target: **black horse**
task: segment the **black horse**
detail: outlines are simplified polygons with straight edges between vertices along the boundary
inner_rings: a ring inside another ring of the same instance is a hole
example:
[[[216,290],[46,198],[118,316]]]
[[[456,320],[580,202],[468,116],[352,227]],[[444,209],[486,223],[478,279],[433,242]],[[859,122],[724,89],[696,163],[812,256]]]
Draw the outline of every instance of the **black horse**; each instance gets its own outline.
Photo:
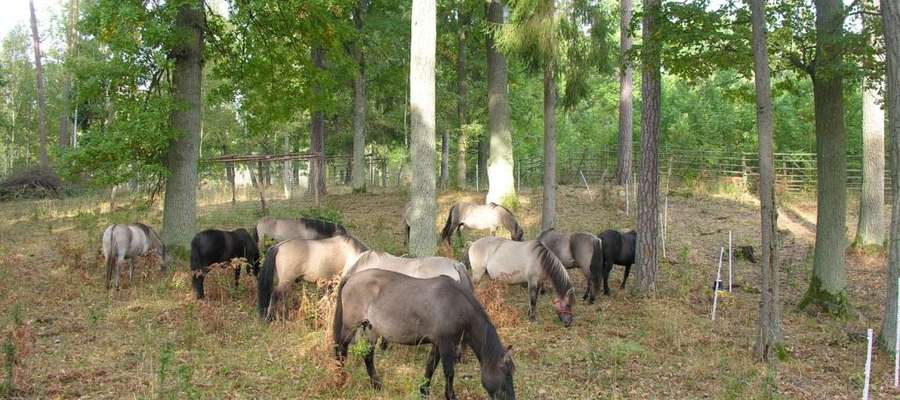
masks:
[[[259,271],[259,253],[256,243],[247,230],[240,228],[233,231],[225,231],[210,229],[196,234],[191,243],[191,251],[190,266],[192,274],[192,285],[197,299],[201,299],[205,296],[203,284],[205,276],[208,272],[210,265],[221,262],[228,261],[235,258],[245,258],[250,265],[250,271],[255,277]],[[235,268],[235,285],[237,285],[240,274],[240,268]]]
[[[635,259],[636,232],[633,230],[623,234],[615,230],[607,230],[598,235],[602,242],[604,264],[601,273],[604,295],[609,295],[608,280],[613,264],[625,266],[624,276],[621,284],[620,289],[624,289],[632,265]]]

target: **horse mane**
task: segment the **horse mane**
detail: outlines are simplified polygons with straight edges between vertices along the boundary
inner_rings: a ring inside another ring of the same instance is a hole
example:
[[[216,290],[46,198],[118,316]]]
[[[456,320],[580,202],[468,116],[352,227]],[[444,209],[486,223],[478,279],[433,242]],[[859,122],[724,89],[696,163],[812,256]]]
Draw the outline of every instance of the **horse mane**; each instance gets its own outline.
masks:
[[[370,250],[368,246],[361,241],[355,237],[348,233],[345,232],[340,234],[334,235],[341,238],[353,245],[357,251],[361,253]]]
[[[315,231],[319,234],[329,236],[333,236],[337,234],[343,234],[347,232],[344,227],[338,224],[331,222],[317,219],[307,218],[300,218],[299,221],[307,227]]]
[[[556,229],[552,227],[542,231],[538,236],[537,240],[540,241],[541,241],[543,237]]]
[[[565,268],[555,255],[539,241],[535,241],[534,247],[539,262],[544,270],[550,278],[553,287],[559,297],[567,296],[573,288],[571,281]]]
[[[483,306],[478,300],[473,293],[469,293],[463,290],[456,285],[450,285],[455,289],[469,302],[475,312],[474,314],[481,317],[478,322],[481,322],[480,327],[470,323],[470,332],[468,336],[471,338],[479,337],[473,334],[477,331],[484,332],[479,348],[481,352],[475,350],[475,343],[470,344],[479,360],[482,365],[492,365],[506,355],[507,349],[503,344],[492,321]]]

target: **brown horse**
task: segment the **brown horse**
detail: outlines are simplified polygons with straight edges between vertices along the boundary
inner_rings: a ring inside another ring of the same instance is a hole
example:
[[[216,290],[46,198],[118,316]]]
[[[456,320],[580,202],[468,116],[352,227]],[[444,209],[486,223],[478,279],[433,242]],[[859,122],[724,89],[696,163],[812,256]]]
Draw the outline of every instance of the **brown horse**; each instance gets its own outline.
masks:
[[[267,320],[273,319],[276,305],[290,289],[294,281],[301,278],[308,282],[324,281],[339,276],[353,264],[360,254],[368,250],[367,246],[348,233],[318,240],[292,239],[281,242],[269,248],[258,279],[258,296],[257,309],[260,317]],[[273,288],[276,275],[278,279],[277,287]]]
[[[457,354],[456,347],[461,338],[471,349],[480,363],[482,384],[491,399],[515,400],[513,380],[514,367],[510,349],[504,346],[484,309],[473,294],[461,289],[457,283],[445,276],[428,279],[418,279],[387,270],[371,269],[352,274],[343,279],[339,287],[333,325],[335,351],[338,361],[343,363],[348,353],[348,347],[359,328],[363,329],[368,338],[364,360],[371,383],[376,390],[382,389],[382,382],[375,369],[374,360],[374,345],[380,336],[392,343],[416,346],[425,343],[433,344],[425,368],[425,378],[420,388],[421,395],[428,396],[431,380],[438,363],[442,362],[445,379],[445,399],[456,399],[453,382]]]

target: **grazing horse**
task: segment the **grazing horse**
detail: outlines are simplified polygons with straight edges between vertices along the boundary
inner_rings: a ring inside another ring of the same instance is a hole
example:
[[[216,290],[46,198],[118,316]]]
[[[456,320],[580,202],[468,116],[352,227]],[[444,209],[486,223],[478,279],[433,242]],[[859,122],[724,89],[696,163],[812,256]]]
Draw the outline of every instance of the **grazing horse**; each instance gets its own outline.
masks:
[[[247,230],[240,228],[233,231],[226,231],[210,229],[202,231],[195,235],[191,242],[190,266],[192,274],[192,285],[197,299],[204,299],[204,279],[209,270],[210,265],[231,260],[235,258],[245,258],[250,265],[250,271],[253,275],[257,275],[259,270],[259,252],[253,239]],[[234,282],[237,286],[240,274],[240,268],[236,268],[234,272]]]
[[[451,236],[455,232],[461,235],[462,227],[479,230],[486,229],[491,229],[492,236],[497,227],[503,227],[510,232],[512,240],[518,241],[522,241],[524,233],[513,214],[509,210],[504,207],[494,203],[482,205],[467,203],[456,203],[450,209],[446,223],[442,230],[441,239],[449,245]]]
[[[295,280],[300,279],[310,282],[329,280],[340,275],[352,265],[360,254],[368,250],[367,246],[348,233],[318,240],[302,239],[290,239],[272,246],[268,249],[257,284],[257,309],[260,317],[269,321],[275,317],[275,306],[290,289]],[[276,274],[279,283],[273,288]]]
[[[603,248],[602,241],[591,233],[586,232],[564,233],[551,228],[541,233],[537,240],[553,252],[566,268],[579,267],[583,273],[587,282],[587,289],[584,294],[583,299],[593,304],[596,298],[595,293],[600,280],[603,266]]]
[[[113,224],[105,229],[101,237],[103,255],[107,265],[106,282],[106,288],[109,289],[114,269],[115,273],[114,285],[117,290],[120,286],[119,280],[122,264],[127,259],[129,266],[129,282],[132,278],[134,267],[134,258],[146,255],[152,251],[159,257],[161,270],[165,270],[167,261],[165,247],[156,231],[143,223],[134,223],[130,224]]]
[[[416,278],[427,279],[442,276],[447,276],[468,292],[474,293],[474,287],[463,263],[449,258],[441,257],[421,257],[415,258],[399,257],[383,252],[370,250],[360,254],[354,264],[342,273],[344,277],[362,271],[370,269],[379,269],[392,271]]]
[[[304,239],[322,239],[346,233],[346,229],[341,225],[316,219],[300,218],[299,220],[285,219],[276,219],[265,217],[258,221],[254,233],[259,249],[264,250],[265,241],[268,237],[278,242],[289,239],[297,238]]]
[[[603,243],[604,259],[604,265],[601,274],[603,285],[604,295],[609,295],[608,280],[613,264],[621,265],[625,267],[624,274],[620,289],[624,289],[632,265],[635,259],[636,232],[633,230],[623,234],[615,230],[607,230],[598,235]]]
[[[561,322],[568,327],[573,320],[572,307],[574,300],[574,289],[564,266],[554,254],[538,240],[519,242],[497,237],[484,237],[474,242],[469,248],[467,254],[472,268],[473,282],[478,282],[486,272],[491,279],[498,279],[507,283],[527,283],[529,294],[529,319],[535,322],[537,314],[536,310],[537,300],[541,287],[541,283],[545,278],[549,279],[555,291],[555,297],[552,303]]]
[[[333,325],[335,353],[339,363],[346,359],[349,345],[359,328],[363,328],[368,337],[368,345],[364,357],[367,372],[375,390],[381,389],[382,382],[374,367],[374,344],[380,336],[393,343],[417,346],[424,343],[432,344],[425,368],[425,378],[419,389],[423,396],[427,396],[430,390],[431,379],[438,363],[442,363],[445,380],[445,399],[456,399],[453,382],[457,356],[456,347],[460,339],[471,348],[480,364],[482,384],[491,399],[515,400],[513,380],[514,367],[510,348],[503,346],[495,328],[485,311],[473,294],[462,289],[450,278],[443,276],[430,279],[418,279],[387,270],[371,269],[352,274],[344,278],[339,286]]]

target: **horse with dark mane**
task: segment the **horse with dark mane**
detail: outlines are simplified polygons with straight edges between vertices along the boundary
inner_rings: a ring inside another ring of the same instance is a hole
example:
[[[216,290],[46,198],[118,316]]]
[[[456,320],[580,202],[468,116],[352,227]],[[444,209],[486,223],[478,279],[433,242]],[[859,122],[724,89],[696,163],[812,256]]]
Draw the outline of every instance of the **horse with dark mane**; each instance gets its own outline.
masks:
[[[233,231],[226,231],[211,229],[205,230],[195,235],[191,242],[190,266],[192,274],[192,285],[197,299],[202,299],[204,295],[204,282],[205,276],[209,271],[209,266],[217,263],[226,262],[236,258],[244,258],[250,265],[250,271],[253,275],[257,275],[259,270],[259,252],[253,239],[247,230],[240,228]],[[240,268],[235,268],[234,275],[234,285],[238,284],[240,273]]]
[[[257,283],[257,311],[262,319],[271,320],[275,317],[276,305],[291,288],[295,280],[302,279],[308,282],[326,281],[340,275],[354,263],[362,252],[369,250],[365,244],[349,234],[343,234],[319,240],[303,239],[292,239],[283,241],[269,248]],[[274,286],[276,275],[278,283]],[[285,309],[288,304],[284,302]]]
[[[168,261],[165,248],[158,233],[148,226],[142,223],[134,223],[130,224],[112,224],[104,230],[101,240],[103,253],[107,268],[106,279],[106,289],[110,288],[110,282],[113,278],[113,273],[115,269],[114,285],[117,290],[120,286],[119,281],[122,265],[127,259],[129,266],[129,282],[132,278],[134,267],[134,258],[154,253],[159,257],[160,267],[163,271]]]
[[[513,241],[522,241],[524,233],[511,211],[500,205],[493,203],[481,205],[461,202],[453,205],[450,210],[441,234],[441,240],[449,244],[450,239],[454,232],[461,233],[463,227],[477,230],[490,229],[492,237],[498,227],[504,227],[510,234]]]
[[[636,232],[633,230],[623,234],[615,230],[607,230],[598,235],[602,241],[604,254],[604,262],[601,274],[603,285],[604,295],[609,295],[608,278],[614,264],[625,266],[624,274],[620,289],[624,289],[631,267],[634,263],[635,258]]]
[[[564,266],[550,250],[537,240],[519,242],[497,237],[484,237],[474,242],[469,248],[467,252],[472,271],[472,280],[477,283],[486,273],[490,278],[513,284],[527,283],[529,295],[529,319],[535,322],[537,315],[536,309],[538,296],[544,279],[549,279],[555,292],[555,297],[552,302],[554,309],[563,325],[568,327],[573,321],[572,306],[574,302],[574,289]]]
[[[254,237],[258,243],[259,249],[264,250],[266,239],[272,239],[276,242],[295,238],[306,239],[322,239],[342,234],[346,234],[346,229],[341,225],[326,221],[316,219],[302,218],[296,220],[290,219],[275,219],[268,217],[264,217],[258,221],[254,233]]]
[[[364,359],[367,372],[374,389],[381,390],[382,382],[375,369],[374,360],[374,345],[380,336],[392,343],[416,346],[425,343],[432,344],[425,368],[425,378],[419,389],[423,397],[428,395],[433,374],[439,361],[442,363],[445,380],[445,399],[456,399],[453,382],[457,354],[456,347],[460,339],[471,348],[480,364],[482,384],[491,399],[515,400],[513,379],[514,367],[510,348],[503,346],[495,328],[485,311],[474,295],[462,289],[451,278],[444,276],[428,279],[418,279],[387,270],[371,269],[348,275],[339,285],[333,325],[335,352],[338,362],[344,362],[348,353],[348,347],[358,329],[363,328],[368,340]]]
[[[587,300],[590,304],[594,303],[596,297],[595,292],[600,280],[603,266],[604,254],[602,241],[591,233],[587,232],[564,233],[551,228],[541,233],[537,239],[555,255],[566,268],[579,267],[584,275],[587,282],[587,288],[582,299]]]

